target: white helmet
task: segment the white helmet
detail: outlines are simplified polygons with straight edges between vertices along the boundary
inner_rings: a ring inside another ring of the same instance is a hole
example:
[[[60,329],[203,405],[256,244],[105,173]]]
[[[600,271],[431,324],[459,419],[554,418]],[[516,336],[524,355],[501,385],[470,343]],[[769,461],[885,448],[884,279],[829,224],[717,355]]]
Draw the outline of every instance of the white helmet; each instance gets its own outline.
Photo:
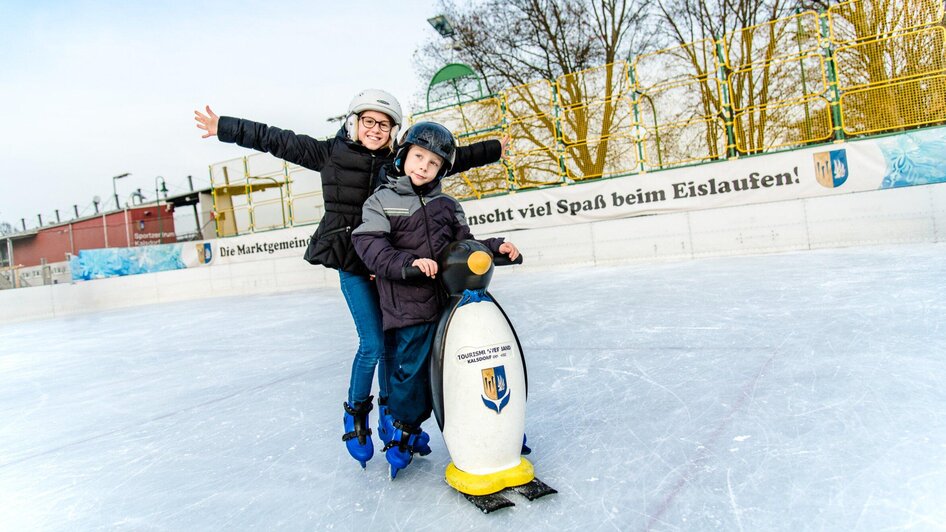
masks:
[[[350,104],[345,123],[346,131],[349,139],[355,142],[358,138],[358,117],[361,112],[371,110],[383,113],[390,117],[394,122],[390,135],[388,146],[393,150],[394,144],[402,119],[401,108],[396,98],[388,92],[375,89],[366,89],[357,94]]]
[[[371,110],[381,112],[391,117],[395,125],[400,126],[402,123],[402,114],[401,107],[397,99],[388,92],[376,89],[366,89],[357,94],[349,105],[348,114],[359,114],[364,111]]]

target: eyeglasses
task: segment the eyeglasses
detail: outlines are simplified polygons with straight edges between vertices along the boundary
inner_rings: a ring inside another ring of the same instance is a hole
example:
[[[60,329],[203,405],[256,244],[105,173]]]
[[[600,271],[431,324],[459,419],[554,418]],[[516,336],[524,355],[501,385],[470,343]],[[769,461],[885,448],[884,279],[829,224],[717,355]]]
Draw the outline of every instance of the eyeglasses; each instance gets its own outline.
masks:
[[[379,121],[371,117],[365,116],[360,117],[360,121],[363,126],[368,129],[372,129],[376,124],[382,132],[389,132],[392,127],[392,123],[388,121]]]

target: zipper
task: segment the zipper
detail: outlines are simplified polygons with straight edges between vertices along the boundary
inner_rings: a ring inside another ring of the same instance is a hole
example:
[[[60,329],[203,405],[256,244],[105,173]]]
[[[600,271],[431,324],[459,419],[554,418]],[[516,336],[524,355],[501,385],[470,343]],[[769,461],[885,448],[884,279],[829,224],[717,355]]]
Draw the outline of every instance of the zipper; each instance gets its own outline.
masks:
[[[424,197],[422,194],[418,194],[419,200],[421,204],[423,213],[423,217],[425,230],[426,242],[428,249],[428,253],[433,260],[437,260],[433,252],[431,245],[431,236],[429,232],[428,218],[426,212],[426,202]]]
[[[367,196],[365,197],[372,195],[372,185],[374,184],[376,176],[375,175],[375,171],[376,157],[374,153],[371,153],[371,163],[366,187],[367,191]]]
[[[427,202],[422,194],[417,194],[422,207],[427,247],[428,247],[428,253],[433,260],[437,260],[433,252],[431,245],[431,238],[426,210],[426,206]],[[434,283],[435,296],[440,306],[443,306],[447,300],[445,291],[441,288],[439,283]]]
[[[330,235],[344,231],[347,232],[351,230],[351,226],[346,226],[344,227],[338,228],[327,232],[322,234],[319,238],[323,238]]]

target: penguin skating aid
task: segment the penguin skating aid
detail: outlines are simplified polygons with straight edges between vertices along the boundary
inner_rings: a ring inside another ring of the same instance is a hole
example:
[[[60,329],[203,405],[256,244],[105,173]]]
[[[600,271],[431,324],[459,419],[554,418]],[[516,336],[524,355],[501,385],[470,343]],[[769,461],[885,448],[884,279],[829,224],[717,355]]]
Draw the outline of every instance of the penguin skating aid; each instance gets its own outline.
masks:
[[[515,504],[500,493],[509,487],[530,500],[557,492],[535,478],[533,465],[521,455],[526,453],[524,429],[528,386],[526,366],[518,338],[505,312],[486,290],[492,275],[494,260],[488,249],[477,241],[462,241],[451,244],[445,251],[438,274],[451,299],[441,315],[430,357],[431,387],[434,413],[452,460],[445,470],[445,481],[486,513]],[[495,259],[496,264],[510,264],[504,255]]]

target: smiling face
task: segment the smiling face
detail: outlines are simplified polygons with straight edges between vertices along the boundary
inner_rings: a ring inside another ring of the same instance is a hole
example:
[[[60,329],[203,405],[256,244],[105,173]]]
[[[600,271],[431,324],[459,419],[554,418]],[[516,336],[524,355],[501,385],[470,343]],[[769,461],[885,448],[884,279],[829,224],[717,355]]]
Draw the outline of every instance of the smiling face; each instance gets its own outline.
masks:
[[[404,165],[405,174],[409,176],[413,185],[420,186],[428,183],[432,181],[437,177],[440,170],[443,165],[443,158],[429,150],[413,144],[410,148],[405,158]]]
[[[370,110],[366,110],[359,114],[359,121],[357,129],[358,133],[358,139],[364,146],[370,150],[377,150],[389,144],[391,137],[391,127],[394,123],[389,116],[381,112]],[[372,128],[365,127],[363,118],[369,118],[375,122]],[[385,123],[387,131],[382,131],[381,125]]]

